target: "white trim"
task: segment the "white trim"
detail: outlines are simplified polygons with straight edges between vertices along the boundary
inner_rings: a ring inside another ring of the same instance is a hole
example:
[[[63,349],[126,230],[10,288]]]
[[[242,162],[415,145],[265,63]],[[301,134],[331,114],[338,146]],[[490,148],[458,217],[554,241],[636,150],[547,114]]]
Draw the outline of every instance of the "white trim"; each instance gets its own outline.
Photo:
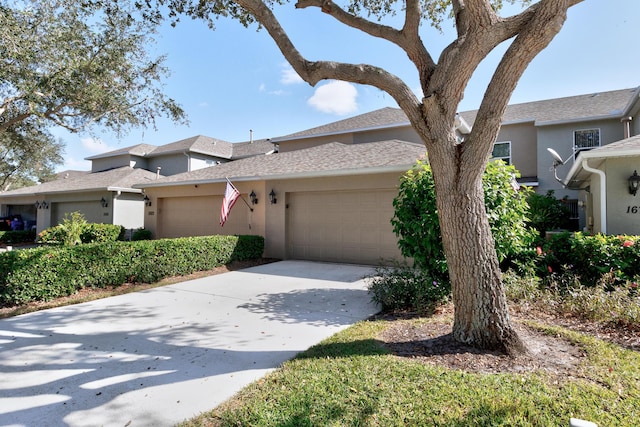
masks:
[[[508,144],[509,150],[508,160],[508,164],[511,165],[513,164],[512,157],[512,141],[495,141],[493,145],[493,150],[497,144]],[[499,160],[504,160],[508,157],[503,156],[499,157],[495,157],[491,156],[490,161]],[[493,151],[492,149],[492,153],[493,155]]]

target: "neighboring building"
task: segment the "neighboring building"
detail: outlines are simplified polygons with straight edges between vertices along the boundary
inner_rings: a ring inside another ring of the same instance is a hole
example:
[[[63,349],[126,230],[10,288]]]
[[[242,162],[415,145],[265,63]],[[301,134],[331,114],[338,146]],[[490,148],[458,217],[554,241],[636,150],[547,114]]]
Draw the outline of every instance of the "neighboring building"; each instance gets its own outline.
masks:
[[[89,222],[117,224],[129,229],[144,227],[144,210],[146,201],[141,190],[132,188],[133,184],[154,180],[160,177],[200,169],[230,161],[273,152],[275,146],[266,140],[232,143],[204,136],[197,136],[161,146],[139,144],[87,158],[92,162],[91,172],[69,171],[58,174],[58,179],[37,185],[0,193],[0,216],[21,216],[27,228],[36,227],[37,231],[59,224],[67,213],[81,212]]]

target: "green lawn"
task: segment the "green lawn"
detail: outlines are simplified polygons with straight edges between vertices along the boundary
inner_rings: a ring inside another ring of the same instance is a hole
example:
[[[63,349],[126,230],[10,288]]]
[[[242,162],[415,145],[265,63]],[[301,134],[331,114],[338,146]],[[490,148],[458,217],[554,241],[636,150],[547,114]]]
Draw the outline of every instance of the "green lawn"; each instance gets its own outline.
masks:
[[[189,426],[422,426],[568,426],[570,416],[593,421],[600,426],[638,426],[640,421],[640,354],[566,329],[538,326],[547,333],[563,337],[581,347],[587,356],[574,375],[557,376],[543,371],[537,371],[521,374],[478,374],[430,366],[413,359],[396,357],[388,352],[377,338],[390,322],[380,320],[360,323],[310,349],[263,379],[249,386],[233,399],[212,411],[183,424]]]

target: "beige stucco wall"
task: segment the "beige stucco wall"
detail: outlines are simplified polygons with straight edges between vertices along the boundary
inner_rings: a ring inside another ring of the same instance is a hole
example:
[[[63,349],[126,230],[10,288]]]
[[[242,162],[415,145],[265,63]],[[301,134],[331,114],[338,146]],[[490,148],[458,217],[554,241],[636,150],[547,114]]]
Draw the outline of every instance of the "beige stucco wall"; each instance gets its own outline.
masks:
[[[248,194],[254,191],[259,199],[258,204],[253,206],[254,210],[251,214],[251,230],[247,234],[261,235],[265,237],[265,256],[284,259],[287,255],[287,226],[286,222],[287,214],[287,195],[293,192],[326,191],[371,190],[385,189],[397,191],[400,173],[388,173],[384,174],[310,178],[304,179],[289,179],[243,182],[233,183],[249,203]],[[226,183],[214,183],[212,184],[186,185],[170,187],[150,188],[145,189],[146,194],[150,198],[151,206],[145,208],[144,226],[152,232],[154,236],[158,235],[162,214],[162,199],[169,198],[205,196],[219,198],[224,194]],[[275,204],[270,203],[268,194],[271,190],[275,191],[277,200]],[[215,228],[217,232],[224,234],[233,230]],[[217,220],[219,212],[213,212],[213,220]],[[241,200],[236,204],[245,204]],[[219,209],[219,201],[215,208]],[[238,212],[232,211],[232,215]]]
[[[136,193],[122,193],[119,195],[115,195],[112,200],[113,208],[113,224],[120,225],[128,229],[135,229],[144,227],[144,206],[143,195]]]
[[[635,196],[631,195],[628,190],[628,179],[636,169],[640,172],[640,158],[634,157],[627,157],[623,158],[608,159],[604,165],[607,179],[607,234],[623,234],[640,235],[640,192]],[[594,202],[594,206],[598,206]]]
[[[537,175],[537,132],[532,123],[506,125],[502,127],[495,142],[502,142],[511,141],[511,155],[512,163],[523,177],[531,177]]]

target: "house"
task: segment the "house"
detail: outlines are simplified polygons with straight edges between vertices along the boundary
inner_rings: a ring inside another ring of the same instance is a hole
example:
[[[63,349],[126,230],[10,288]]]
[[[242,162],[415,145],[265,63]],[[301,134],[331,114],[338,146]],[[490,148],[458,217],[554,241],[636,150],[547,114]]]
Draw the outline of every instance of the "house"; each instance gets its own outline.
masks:
[[[91,186],[90,195],[59,183],[56,193],[39,191],[44,185],[21,190],[24,194],[9,192],[0,195],[0,208],[11,212],[23,203],[43,202],[61,212],[70,207],[61,199],[70,197],[91,199],[95,204],[105,199],[106,206],[96,213],[116,223],[118,201],[122,194],[137,198],[136,212],[144,212],[139,221],[157,237],[170,237],[215,234],[257,234],[265,236],[265,256],[272,257],[378,264],[381,259],[401,259],[390,223],[399,177],[425,153],[424,146],[403,112],[396,108],[385,108],[273,139],[234,144],[200,135],[158,147],[142,144],[92,157],[92,176],[112,171],[144,170],[146,175],[129,187]],[[613,229],[599,205],[604,198],[592,191],[599,191],[602,174],[591,169],[618,167],[619,161],[607,152],[621,152],[640,131],[640,123],[634,119],[640,111],[639,87],[511,105],[507,107],[491,158],[514,164],[522,176],[518,181],[543,194],[552,189],[558,198],[565,198],[572,209],[576,229],[586,228],[595,231]],[[227,223],[221,228],[218,219],[228,177],[236,186],[246,202],[237,202]],[[477,110],[459,113],[456,128],[461,138],[473,125]],[[47,207],[38,210],[38,229],[60,220],[59,214],[46,218]],[[549,152],[550,147],[564,159],[559,164]],[[633,205],[629,202],[629,212],[635,212]],[[85,201],[73,199],[66,203]]]
[[[417,158],[426,154],[423,144],[397,140],[386,140],[360,144],[349,144],[335,142],[258,157],[248,158],[134,185],[143,190],[150,200],[146,209],[145,226],[157,237],[172,237],[217,234],[253,234],[265,236],[265,256],[270,257],[377,264],[385,260],[401,258],[389,219],[393,216],[393,199],[397,194],[398,178],[414,164]],[[245,200],[236,202],[227,221],[222,227],[219,223],[220,210],[228,176]]]
[[[579,192],[581,204],[586,211],[587,221],[585,231],[593,233],[640,235],[640,202],[638,198],[638,191],[640,183],[640,177],[637,172],[640,168],[640,134],[592,150],[580,153],[563,182],[569,188]]]
[[[129,230],[144,227],[144,210],[146,201],[141,190],[133,188],[133,184],[154,180],[160,177],[199,169],[235,160],[273,152],[275,146],[267,140],[251,141],[235,144],[205,136],[200,135],[160,146],[139,144],[87,158],[92,162],[91,172],[69,171],[58,174],[58,179],[37,185],[0,193],[0,216],[21,215],[26,227],[36,227],[37,231],[59,224],[69,212],[81,212],[89,222],[120,224]]]

